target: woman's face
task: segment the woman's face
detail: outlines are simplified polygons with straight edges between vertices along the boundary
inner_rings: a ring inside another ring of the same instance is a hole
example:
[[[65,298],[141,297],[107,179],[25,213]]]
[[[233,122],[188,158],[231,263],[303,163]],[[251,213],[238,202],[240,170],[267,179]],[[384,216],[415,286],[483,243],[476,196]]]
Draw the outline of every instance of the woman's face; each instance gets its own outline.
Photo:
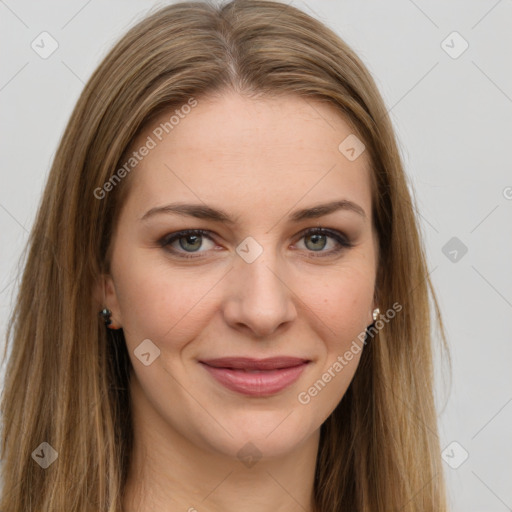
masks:
[[[168,438],[187,440],[195,447],[234,457],[250,441],[265,457],[286,454],[312,436],[336,407],[351,381],[360,359],[361,334],[371,322],[377,259],[377,241],[372,225],[369,159],[351,129],[331,105],[292,96],[275,99],[246,99],[231,92],[218,99],[197,99],[197,105],[164,114],[134,143],[138,163],[130,172],[130,189],[114,235],[106,301],[113,313],[114,323],[122,326],[133,367],[132,397],[144,423]],[[296,359],[272,361],[264,370],[257,360],[283,357]],[[194,234],[172,237],[183,230],[203,230]],[[328,206],[341,201],[336,209]]]

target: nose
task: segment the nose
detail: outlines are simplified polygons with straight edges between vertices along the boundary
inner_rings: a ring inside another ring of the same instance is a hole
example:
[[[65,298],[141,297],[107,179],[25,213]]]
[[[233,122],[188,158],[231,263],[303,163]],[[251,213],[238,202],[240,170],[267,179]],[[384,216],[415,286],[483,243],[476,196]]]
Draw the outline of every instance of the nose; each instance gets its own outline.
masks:
[[[286,278],[285,263],[270,255],[271,250],[266,248],[261,255],[253,262],[249,263],[240,258],[235,259],[234,267],[229,274],[226,301],[225,299],[223,310],[225,320],[233,329],[249,331],[250,335],[258,338],[269,337],[283,325],[291,323],[297,316],[295,301],[296,297],[293,291],[293,283],[288,283]]]

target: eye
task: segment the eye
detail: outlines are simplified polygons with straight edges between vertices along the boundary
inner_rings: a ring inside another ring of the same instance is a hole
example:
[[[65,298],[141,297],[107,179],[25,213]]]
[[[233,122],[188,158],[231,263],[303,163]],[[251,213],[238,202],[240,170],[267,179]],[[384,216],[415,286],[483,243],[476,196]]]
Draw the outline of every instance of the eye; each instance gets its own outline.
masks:
[[[300,240],[304,239],[305,241],[306,250],[311,253],[321,253],[319,254],[308,254],[312,257],[322,257],[331,256],[339,253],[343,250],[352,247],[353,245],[344,234],[338,231],[324,228],[311,228],[301,233]],[[334,247],[326,251],[322,250],[327,246],[328,239],[334,240]]]
[[[335,255],[345,249],[352,247],[353,245],[344,234],[338,231],[324,228],[311,228],[300,233],[300,240],[304,239],[307,253],[312,257],[323,257]],[[213,240],[208,231],[197,229],[191,229],[178,232],[167,235],[158,242],[160,246],[169,252],[181,258],[188,259],[200,258],[202,253],[208,251],[200,251],[203,245],[203,237],[213,243]],[[329,239],[333,240],[334,247],[328,250],[323,250],[327,245]],[[179,247],[173,245],[178,242]],[[310,253],[320,253],[318,255]],[[194,256],[193,253],[199,253]]]
[[[180,247],[185,253],[189,252],[198,252],[202,245],[202,237],[206,238],[212,242],[213,241],[206,231],[199,229],[195,229],[193,230],[186,230],[168,235],[159,241],[159,244],[164,248],[168,249],[171,253],[179,255],[181,257],[190,259],[199,257],[201,256],[188,256],[180,254],[180,250],[172,246],[177,240]]]

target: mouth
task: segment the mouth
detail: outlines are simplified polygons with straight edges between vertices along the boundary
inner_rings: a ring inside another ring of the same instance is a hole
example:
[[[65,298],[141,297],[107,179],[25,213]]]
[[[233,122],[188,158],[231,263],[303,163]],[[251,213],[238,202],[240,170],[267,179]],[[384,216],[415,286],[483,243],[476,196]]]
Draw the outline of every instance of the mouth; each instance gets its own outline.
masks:
[[[222,358],[198,361],[214,379],[228,389],[249,396],[270,396],[278,393],[288,387],[296,381],[311,361],[307,359],[294,357],[281,357],[262,359],[256,359],[241,357],[228,357]]]

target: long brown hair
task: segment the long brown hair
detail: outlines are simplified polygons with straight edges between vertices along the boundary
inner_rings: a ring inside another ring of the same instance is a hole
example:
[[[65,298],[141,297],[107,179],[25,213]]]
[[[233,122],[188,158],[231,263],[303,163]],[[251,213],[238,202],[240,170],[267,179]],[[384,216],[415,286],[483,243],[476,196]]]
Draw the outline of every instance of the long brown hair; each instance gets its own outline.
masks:
[[[10,349],[2,400],[2,511],[31,512],[89,511],[120,512],[133,438],[128,388],[131,365],[122,332],[107,332],[97,314],[102,305],[94,293],[94,284],[100,274],[108,272],[110,239],[130,183],[129,176],[98,199],[98,192],[120,167],[135,138],[158,113],[226,89],[242,94],[297,95],[333,104],[364,142],[372,163],[373,221],[378,234],[379,250],[376,296],[381,312],[398,302],[403,309],[366,345],[352,383],[334,412],[322,425],[314,488],[316,508],[321,512],[358,511],[444,512],[446,508],[433,388],[431,309],[445,347],[444,328],[428,272],[414,204],[385,105],[369,72],[347,44],[323,24],[295,8],[279,2],[260,0],[236,0],[218,7],[202,2],[185,2],[163,7],[135,25],[111,50],[86,84],[61,139],[28,244],[23,275],[8,331],[6,350]],[[44,470],[32,455],[45,441],[58,453],[57,461]]]

